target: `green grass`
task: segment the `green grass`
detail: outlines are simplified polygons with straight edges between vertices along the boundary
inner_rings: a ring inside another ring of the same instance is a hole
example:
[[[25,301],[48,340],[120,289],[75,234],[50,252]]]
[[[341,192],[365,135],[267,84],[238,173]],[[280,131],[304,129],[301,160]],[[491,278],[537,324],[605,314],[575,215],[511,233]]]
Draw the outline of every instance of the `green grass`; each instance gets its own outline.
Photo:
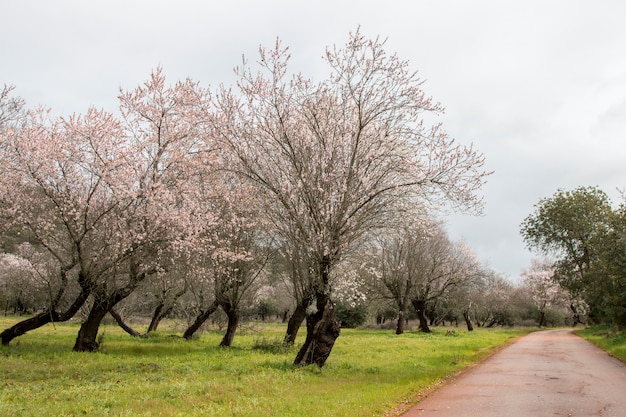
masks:
[[[78,324],[57,324],[36,330],[13,341],[10,346],[0,348],[0,415],[23,416],[349,416],[395,416],[416,402],[420,393],[439,383],[447,377],[467,367],[525,332],[521,330],[477,330],[471,333],[456,328],[454,335],[446,335],[446,329],[437,329],[431,334],[409,332],[399,336],[384,330],[343,330],[324,369],[315,367],[295,368],[291,366],[297,350],[276,348],[285,328],[278,324],[251,324],[238,331],[233,348],[218,348],[222,333],[207,331],[197,340],[186,341],[163,332],[146,339],[131,338],[115,326],[103,326],[103,343],[101,351],[96,353],[71,352]],[[0,329],[6,328],[17,319],[0,318]]]
[[[616,332],[608,329],[602,326],[596,326],[576,331],[575,333],[596,345],[626,363],[626,334],[623,332]]]

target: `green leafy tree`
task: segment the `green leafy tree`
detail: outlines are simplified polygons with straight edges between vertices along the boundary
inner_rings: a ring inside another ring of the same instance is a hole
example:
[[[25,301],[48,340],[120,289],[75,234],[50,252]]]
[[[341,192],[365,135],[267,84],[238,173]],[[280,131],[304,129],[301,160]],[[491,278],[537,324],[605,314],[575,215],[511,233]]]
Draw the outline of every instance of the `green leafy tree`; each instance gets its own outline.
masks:
[[[601,314],[601,302],[606,290],[606,275],[597,267],[608,236],[610,235],[613,212],[609,198],[604,192],[595,187],[580,187],[570,191],[558,190],[552,197],[543,199],[535,206],[536,210],[524,220],[521,226],[521,234],[528,248],[556,258],[554,279],[575,296],[581,296],[590,306],[593,314]]]
[[[593,271],[594,276],[598,278],[592,294],[597,302],[598,313],[609,322],[622,328],[626,328],[626,204],[622,204],[620,208],[611,215],[610,230],[605,237],[598,250],[599,256],[597,264]]]

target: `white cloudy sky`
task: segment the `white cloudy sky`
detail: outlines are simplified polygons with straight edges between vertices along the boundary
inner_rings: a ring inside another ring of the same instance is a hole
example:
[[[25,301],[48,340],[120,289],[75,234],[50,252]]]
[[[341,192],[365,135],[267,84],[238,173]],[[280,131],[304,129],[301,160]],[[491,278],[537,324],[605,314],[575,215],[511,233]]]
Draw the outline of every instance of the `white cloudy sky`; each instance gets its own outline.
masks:
[[[345,43],[349,32],[360,26],[364,35],[388,37],[388,50],[407,60],[426,79],[425,90],[448,109],[442,119],[446,130],[461,143],[472,143],[486,155],[488,169],[495,171],[484,190],[485,216],[452,215],[448,227],[451,238],[466,240],[486,264],[515,280],[534,256],[524,248],[518,227],[540,198],[551,196],[557,190],[591,185],[601,187],[616,203],[620,199],[616,189],[626,187],[626,3],[622,1],[534,0],[511,1],[461,0],[354,1],[242,0],[107,0],[24,0],[3,2],[0,15],[0,83],[16,85],[16,94],[26,99],[28,106],[49,105],[57,115],[83,111],[91,104],[114,112],[119,86],[130,90],[146,79],[154,67],[161,65],[171,81],[187,77],[212,85],[232,82],[232,68],[240,62],[242,54],[254,59],[259,44],[271,46],[278,36],[291,48],[294,65],[303,73],[319,79],[328,73],[320,59],[326,46]]]

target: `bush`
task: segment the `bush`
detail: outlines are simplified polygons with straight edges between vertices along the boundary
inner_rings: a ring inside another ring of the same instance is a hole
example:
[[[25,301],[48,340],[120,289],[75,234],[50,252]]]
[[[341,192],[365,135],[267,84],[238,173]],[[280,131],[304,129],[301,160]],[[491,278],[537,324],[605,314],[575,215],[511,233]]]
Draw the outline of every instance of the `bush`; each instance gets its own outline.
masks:
[[[286,343],[281,339],[274,339],[260,338],[255,340],[253,345],[253,349],[260,350],[265,352],[277,354],[281,354],[291,352],[295,347],[291,344]]]
[[[362,305],[358,305],[353,307],[346,305],[340,303],[335,306],[335,311],[337,318],[340,322],[342,328],[356,328],[362,325],[366,322],[367,318],[367,309]]]
[[[258,301],[255,310],[256,315],[261,321],[265,321],[270,318],[278,315],[278,308],[276,303],[274,300],[266,299],[262,299]]]

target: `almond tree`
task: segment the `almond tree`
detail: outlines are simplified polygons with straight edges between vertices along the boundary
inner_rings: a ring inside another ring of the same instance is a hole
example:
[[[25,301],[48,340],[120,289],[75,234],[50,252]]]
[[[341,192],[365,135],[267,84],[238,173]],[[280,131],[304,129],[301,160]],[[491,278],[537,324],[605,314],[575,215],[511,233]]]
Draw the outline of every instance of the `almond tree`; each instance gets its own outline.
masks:
[[[284,338],[284,343],[291,345],[295,343],[299,330],[306,317],[307,309],[311,303],[315,295],[314,288],[315,280],[313,263],[309,256],[309,252],[298,239],[288,238],[283,240],[281,245],[278,248],[276,267],[280,271],[278,273],[288,289],[290,294],[294,301],[294,309],[289,316],[286,332]]]
[[[478,288],[479,292],[476,298],[474,308],[475,318],[476,322],[479,327],[492,327],[496,325],[513,325],[512,299],[515,289],[512,283],[504,277],[493,270],[487,270]]]
[[[163,319],[180,310],[181,298],[188,293],[188,281],[191,275],[190,267],[190,261],[187,257],[183,262],[177,262],[168,266],[167,270],[159,270],[140,285],[132,296],[128,297],[121,303],[110,309],[109,313],[122,329],[134,337],[147,337],[150,332],[155,332]],[[132,314],[136,312],[151,312],[151,318],[146,330],[142,332],[135,329],[125,321],[124,316]]]
[[[449,242],[447,251],[444,255],[445,263],[440,263],[435,254],[429,254],[429,258],[421,268],[433,268],[419,274],[418,284],[412,299],[412,304],[416,309],[424,305],[433,309],[435,305],[452,291],[461,288],[465,289],[482,278],[484,271],[473,250],[463,242]],[[420,311],[417,311],[420,319],[420,328],[424,331],[429,331],[428,327],[423,325]],[[468,327],[472,328],[469,315],[464,312],[464,318]],[[439,243],[434,243],[436,249]]]
[[[7,228],[28,236],[30,241],[46,249],[56,262],[59,273],[59,279],[46,310],[1,332],[2,344],[7,344],[16,337],[52,321],[64,321],[72,317],[85,302],[92,290],[90,283],[111,267],[112,259],[107,248],[109,224],[116,215],[118,203],[106,178],[113,178],[122,165],[114,160],[118,155],[109,150],[116,149],[121,133],[120,126],[111,115],[92,109],[83,117],[74,117],[68,120],[50,118],[47,111],[39,109],[30,113],[29,119],[21,129],[9,131],[2,139],[3,174],[0,179],[2,217]],[[95,157],[99,152],[103,158]]]
[[[227,316],[228,321],[226,331],[220,343],[222,347],[231,346],[241,317],[242,305],[246,299],[251,299],[255,289],[255,285],[263,272],[267,259],[266,249],[261,246],[257,240],[259,236],[252,230],[239,229],[238,234],[232,234],[230,238],[230,246],[223,248],[212,256],[212,261],[216,274],[215,281],[217,297],[220,306]],[[232,257],[236,253],[238,257]]]
[[[219,346],[231,346],[241,315],[241,304],[253,295],[258,279],[263,272],[267,261],[271,241],[268,237],[263,215],[259,211],[255,193],[245,184],[225,171],[220,171],[219,182],[223,185],[216,190],[211,188],[215,184],[203,182],[199,185],[203,195],[208,196],[203,203],[212,215],[211,221],[202,225],[200,244],[195,247],[194,263],[199,278],[188,281],[189,283],[195,317],[183,334],[183,338],[190,339],[218,308],[222,308],[228,319],[227,330]]]
[[[33,112],[27,126],[3,137],[2,149],[7,174],[0,179],[3,213],[13,226],[27,232],[57,260],[63,283],[54,297],[50,309],[30,323],[20,323],[2,333],[3,343],[8,343],[11,339],[50,321],[68,320],[83,304],[90,295],[93,299],[88,316],[80,327],[74,350],[95,350],[98,346],[96,338],[101,320],[109,310],[135,290],[140,283],[153,274],[185,260],[197,228],[206,214],[199,202],[200,196],[190,179],[210,165],[209,154],[198,154],[200,139],[204,133],[201,121],[209,99],[208,93],[189,80],[168,87],[159,68],[143,86],[120,94],[121,120],[108,113],[92,108],[82,115],[52,120],[44,109]],[[73,298],[65,301],[66,293],[73,293]],[[57,310],[62,303],[65,309],[61,314]],[[76,286],[78,290],[68,291],[68,286]]]
[[[25,115],[25,103],[23,99],[17,96],[11,95],[15,87],[5,84],[0,92],[0,134],[7,134],[9,130],[14,130],[19,128],[20,124],[24,121]]]
[[[183,333],[183,338],[190,340],[194,335],[219,307],[219,301],[215,293],[215,283],[213,273],[207,260],[208,256],[205,251],[201,250],[193,264],[192,273],[196,276],[188,281],[188,296],[184,305],[184,310],[190,319],[187,327]]]
[[[28,118],[24,100],[19,97],[13,95],[14,86],[10,86],[4,85],[0,93],[0,177],[6,175],[9,168],[8,159],[9,155],[5,152],[8,136],[13,135],[21,129]],[[11,230],[10,226],[10,222],[4,210],[0,210],[0,231],[3,237],[0,247],[6,252],[13,252],[16,245],[29,238],[19,235],[19,230]],[[0,204],[7,200],[7,195],[5,195],[5,189],[0,182]]]
[[[539,312],[538,326],[541,327],[545,325],[545,313],[557,303],[563,299],[561,288],[553,278],[554,274],[554,268],[553,263],[546,259],[542,260],[533,259],[531,262],[531,268],[523,272],[522,277],[525,285],[529,289],[533,301]]]
[[[209,261],[214,275],[215,297],[219,305],[225,313],[228,320],[226,332],[219,346],[231,346],[241,315],[242,304],[246,298],[252,296],[259,278],[264,271],[269,255],[271,240],[266,234],[262,215],[257,210],[258,205],[254,200],[255,194],[244,185],[234,183],[228,201],[222,200],[219,220],[214,229],[211,240],[213,248],[209,256]]]
[[[481,274],[481,267],[472,251],[463,243],[451,242],[441,224],[431,222],[419,227],[407,227],[387,234],[379,240],[374,269],[379,271],[374,276],[374,286],[380,295],[394,303],[399,315],[395,334],[402,334],[404,329],[406,310],[411,303],[417,312],[420,330],[424,332],[430,332],[426,313],[428,309],[434,309],[434,305],[453,290],[462,287],[479,278]]]
[[[172,86],[166,86],[164,75],[159,67],[144,85],[130,91],[122,90],[119,96],[124,142],[121,147],[126,163],[126,177],[115,182],[117,195],[124,209],[111,229],[115,233],[109,241],[109,246],[118,244],[115,268],[109,270],[103,281],[91,283],[94,301],[88,316],[80,328],[74,350],[93,350],[98,347],[96,339],[99,324],[108,311],[134,291],[141,282],[150,276],[187,260],[205,216],[209,215],[202,204],[202,198],[197,187],[198,177],[211,166],[211,155],[201,152],[205,133],[203,118],[210,99],[207,91],[191,80],[180,81]]]
[[[255,229],[248,219],[240,218],[235,222],[226,222],[219,226],[221,237],[212,242],[220,244],[209,251],[204,253],[204,268],[196,269],[202,272],[202,276],[191,284],[191,293],[194,298],[196,315],[183,334],[184,339],[190,339],[220,306],[225,313],[227,318],[227,328],[219,346],[226,347],[231,346],[241,317],[242,303],[253,295],[255,286],[264,270],[265,265],[268,259],[267,248],[263,247],[259,234],[259,229]]]
[[[260,72],[253,71],[245,61],[239,69],[238,93],[225,89],[219,94],[216,133],[229,148],[238,163],[231,168],[255,184],[264,196],[268,215],[279,229],[293,231],[289,235],[303,244],[314,263],[312,270],[315,276],[314,305],[307,319],[307,339],[294,360],[297,365],[324,364],[340,331],[333,309],[330,273],[354,241],[369,231],[384,224],[390,212],[401,210],[404,205],[426,200],[433,204],[447,201],[460,208],[479,208],[480,200],[475,196],[488,174],[482,170],[483,157],[472,148],[458,145],[437,125],[430,126],[423,120],[424,113],[441,113],[443,108],[426,96],[422,89],[423,81],[410,69],[407,62],[385,52],[383,40],[366,40],[357,30],[344,48],[327,48],[325,59],[331,70],[329,78],[316,84],[300,75],[288,78],[289,52],[277,41],[275,49],[260,48]]]
[[[14,313],[24,313],[30,310],[39,310],[46,307],[50,303],[50,298],[58,284],[58,272],[55,267],[55,262],[45,252],[37,251],[29,243],[23,243],[18,246],[17,254],[4,253],[0,254],[0,302],[4,303],[5,314],[10,307]]]
[[[377,240],[377,244],[373,246],[369,263],[372,290],[375,295],[392,304],[398,314],[398,318],[395,334],[404,334],[407,310],[410,305],[415,283],[415,269],[413,265],[415,258],[410,253],[412,246],[423,232],[416,229],[409,231],[392,230],[384,232]]]
[[[147,329],[146,334],[157,330],[159,325],[163,319],[169,316],[175,309],[180,299],[184,296],[188,289],[186,277],[188,270],[188,263],[182,263],[163,273],[158,273],[156,279],[151,279],[149,295],[151,295],[154,305],[152,312],[151,319]]]

